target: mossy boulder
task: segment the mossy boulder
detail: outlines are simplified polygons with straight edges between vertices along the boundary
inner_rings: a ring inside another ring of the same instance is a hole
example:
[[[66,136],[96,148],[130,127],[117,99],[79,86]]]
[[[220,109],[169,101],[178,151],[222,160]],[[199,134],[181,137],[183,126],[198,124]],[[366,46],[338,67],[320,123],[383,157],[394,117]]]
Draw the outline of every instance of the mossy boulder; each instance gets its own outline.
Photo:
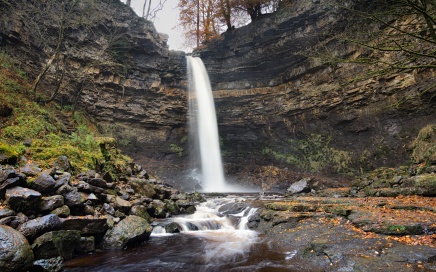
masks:
[[[19,232],[10,227],[4,225],[0,225],[0,271],[7,272],[11,272],[26,271],[27,268],[31,266],[34,259],[34,255],[28,242],[24,236]]]
[[[415,187],[419,189],[419,193],[422,195],[427,196],[436,196],[436,174],[424,174],[426,175],[421,175],[416,177],[414,182]]]
[[[54,231],[48,232],[40,236],[36,239],[32,245],[32,249],[35,255],[35,259],[47,259],[59,256],[63,257],[64,259],[68,259],[72,257],[74,249],[80,240],[80,231],[70,230],[62,230],[60,231]]]
[[[147,240],[151,234],[152,228],[145,218],[133,215],[130,215],[124,219],[119,222],[116,226],[108,231],[103,238],[102,245],[101,245],[103,249],[121,249],[127,246]]]
[[[436,124],[432,124],[426,126],[420,130],[417,137],[414,141],[411,146],[413,149],[412,158],[415,163],[421,163],[436,164]]]

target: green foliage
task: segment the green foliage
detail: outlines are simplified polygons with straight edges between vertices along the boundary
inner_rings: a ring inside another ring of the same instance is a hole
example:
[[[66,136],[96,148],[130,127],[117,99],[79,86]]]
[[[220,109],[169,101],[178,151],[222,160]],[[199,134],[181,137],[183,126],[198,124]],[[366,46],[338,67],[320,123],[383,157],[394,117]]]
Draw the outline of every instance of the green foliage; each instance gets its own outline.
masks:
[[[180,157],[182,156],[183,148],[175,144],[170,144],[169,149],[170,152],[173,153],[177,153]]]
[[[0,103],[13,109],[11,114],[2,118],[0,130],[0,154],[12,159],[7,160],[17,162],[19,157],[25,155],[28,160],[36,161],[43,167],[47,168],[52,166],[54,160],[61,156],[66,156],[69,160],[75,173],[93,169],[107,173],[117,180],[117,173],[124,172],[131,161],[129,157],[122,155],[115,147],[116,141],[112,138],[96,137],[97,127],[83,111],[70,112],[71,109],[52,104],[43,106],[29,99],[25,92],[17,92],[17,90],[26,90],[29,85],[20,69],[16,66],[12,58],[0,51],[0,89]],[[65,126],[59,119],[67,120],[74,131],[67,134]],[[32,140],[30,147],[25,147],[22,142],[28,139]],[[10,84],[4,82],[14,82]]]
[[[289,140],[286,152],[277,151],[272,148],[266,148],[262,150],[262,154],[271,155],[276,159],[298,168],[314,172],[327,171],[338,173],[347,173],[352,170],[348,167],[351,163],[351,158],[349,152],[340,150],[330,147],[331,137],[317,134],[310,134],[307,138],[299,140],[300,139],[291,139]]]

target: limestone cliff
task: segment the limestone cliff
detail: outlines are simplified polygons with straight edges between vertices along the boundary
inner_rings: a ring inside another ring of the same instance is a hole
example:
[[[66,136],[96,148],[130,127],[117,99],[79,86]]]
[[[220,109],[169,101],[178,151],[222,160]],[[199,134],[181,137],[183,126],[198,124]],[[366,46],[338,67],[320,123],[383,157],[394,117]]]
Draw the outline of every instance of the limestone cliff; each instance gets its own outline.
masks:
[[[272,165],[326,174],[351,174],[381,166],[392,166],[409,163],[409,154],[407,148],[419,129],[436,120],[435,77],[436,71],[431,69],[393,71],[386,74],[372,75],[373,65],[352,63],[353,58],[369,52],[354,45],[345,43],[338,38],[347,28],[354,15],[324,1],[310,1],[300,0],[279,9],[276,13],[267,15],[244,27],[227,32],[220,38],[197,50],[195,54],[202,58],[208,70],[216,99],[219,128],[223,143],[224,159],[228,164],[265,166]],[[337,62],[326,61],[325,52],[344,60]],[[240,172],[241,168],[229,166],[229,171]],[[252,177],[264,175],[258,169]],[[344,5],[360,1],[345,1]],[[280,174],[273,174],[278,179]]]
[[[60,51],[37,90],[38,98],[46,97],[53,93],[59,80],[59,74],[64,71],[60,94],[55,99],[62,104],[72,107],[82,106],[99,124],[102,133],[115,135],[118,139],[119,147],[127,149],[135,158],[135,151],[143,153],[136,158],[161,158],[170,153],[169,146],[172,140],[182,137],[178,130],[186,125],[186,102],[184,86],[185,68],[184,52],[170,51],[166,43],[165,36],[158,33],[151,22],[138,17],[133,10],[117,0],[72,1],[77,4],[68,20]],[[65,15],[68,1],[50,1],[46,3],[19,1],[0,2],[0,49],[15,57],[31,79],[35,78],[49,60],[56,48],[61,27],[59,21]],[[34,16],[28,16],[33,12]]]

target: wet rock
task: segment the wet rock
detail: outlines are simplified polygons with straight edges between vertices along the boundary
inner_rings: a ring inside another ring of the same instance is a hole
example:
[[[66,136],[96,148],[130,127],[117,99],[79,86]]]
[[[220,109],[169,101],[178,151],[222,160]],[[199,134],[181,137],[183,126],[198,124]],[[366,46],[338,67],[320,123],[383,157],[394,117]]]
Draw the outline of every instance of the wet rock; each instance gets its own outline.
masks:
[[[44,194],[46,194],[51,193],[54,189],[56,183],[52,176],[48,174],[45,172],[41,172],[37,177],[32,183],[32,188]]]
[[[21,173],[25,174],[27,176],[36,176],[40,174],[42,170],[42,169],[37,166],[36,165],[27,163],[27,164],[19,169]]]
[[[31,189],[20,187],[14,187],[6,190],[6,201],[11,208],[16,211],[21,212],[25,212],[29,210],[33,210],[34,208],[38,206],[42,196],[40,192]]]
[[[56,182],[54,188],[56,190],[62,186],[68,184],[71,178],[71,174],[67,172],[65,172],[63,173],[57,177]]]
[[[30,240],[32,240],[37,237],[46,232],[59,229],[62,223],[61,222],[60,218],[56,215],[52,214],[50,214],[45,216],[36,218],[25,223],[20,225],[17,229],[17,230]]]
[[[166,206],[165,207],[166,211],[172,215],[176,215],[179,214],[180,210],[179,206],[173,201],[168,199],[165,199],[164,202]]]
[[[130,194],[126,191],[117,186],[116,189],[116,193],[118,196],[119,197],[124,200],[129,200],[130,198]]]
[[[63,196],[59,195],[53,195],[55,196],[43,197],[42,198],[40,202],[39,209],[39,210],[45,212],[53,211],[55,209],[60,207],[64,205],[64,200]]]
[[[34,259],[34,255],[28,242],[24,236],[19,232],[8,226],[0,225],[0,271],[7,272],[13,272],[24,271],[31,266]]]
[[[115,208],[124,213],[128,213],[130,211],[131,207],[132,206],[130,202],[122,199],[123,198],[117,197],[116,197],[114,205]]]
[[[15,169],[4,169],[0,170],[0,184],[4,181],[9,178],[13,178],[17,176],[18,173],[17,173]]]
[[[81,234],[86,236],[90,235],[97,236],[101,236],[105,233],[108,228],[107,221],[105,218],[96,218],[89,216],[71,216],[62,220],[61,230],[78,230]]]
[[[90,179],[86,182],[90,184],[90,185],[102,188],[107,188],[108,186],[107,187],[107,183],[104,179],[98,178],[92,178]]]
[[[166,206],[165,203],[160,200],[153,200],[149,205],[147,209],[147,211],[151,216],[159,218],[165,218],[167,214],[166,209],[165,210]]]
[[[153,221],[149,214],[148,215],[147,208],[143,205],[136,205],[138,206],[133,206],[130,211],[130,215],[135,215],[141,217],[145,219],[150,223]]]
[[[115,210],[113,206],[113,205],[106,203],[104,203],[102,209],[102,214],[106,214],[113,215],[115,214]]]
[[[58,189],[56,193],[61,195],[64,197],[64,201],[65,205],[69,206],[70,208],[76,206],[82,206],[83,204],[86,200],[87,199],[83,197],[81,193],[77,191],[77,188],[74,188],[68,185],[63,185]]]
[[[177,223],[172,222],[172,223],[167,224],[165,227],[165,231],[168,233],[178,233],[183,230]]]
[[[88,183],[84,181],[79,181],[79,183],[75,186],[77,187],[79,191],[81,191],[89,193],[93,193],[100,194],[106,191],[105,190],[105,189],[91,185]]]
[[[135,191],[137,193],[141,195],[146,197],[153,198],[156,194],[156,192],[152,184],[149,183],[146,179],[142,178],[130,178],[129,180],[129,184]]]
[[[246,203],[236,202],[232,203],[229,203],[225,204],[218,209],[219,212],[226,215],[233,214],[237,214],[245,210],[248,206]]]
[[[12,210],[6,207],[1,207],[0,210],[0,219],[7,217],[16,215],[15,211]]]
[[[72,257],[74,249],[80,240],[80,232],[76,230],[61,230],[59,231],[54,231],[48,232],[36,238],[31,246],[34,253],[35,259],[49,259],[55,257],[60,256],[64,259],[68,259]]]
[[[301,179],[301,180],[297,182],[292,184],[287,190],[287,192],[291,194],[304,193],[310,192],[310,189],[308,183],[310,180],[310,178],[304,178],[306,179]]]
[[[58,158],[54,161],[54,168],[55,168],[60,171],[67,172],[70,170],[71,166],[69,161],[67,157],[66,156],[62,156]]]
[[[15,216],[11,216],[0,219],[0,225],[7,225],[15,229],[20,225],[28,221],[29,219],[22,213],[20,213]]]
[[[121,249],[127,246],[147,240],[151,234],[152,228],[146,219],[133,215],[131,215],[120,221],[117,225],[106,233],[103,239],[102,244],[102,249]]]
[[[69,216],[70,216],[70,210],[68,206],[66,205],[64,205],[60,207],[55,209],[50,213],[53,214],[54,214],[58,216],[58,217],[65,218]]]
[[[0,191],[3,191],[9,188],[20,186],[25,186],[26,182],[25,183],[26,178],[24,176],[20,175],[16,175],[15,177],[9,178],[0,183]]]
[[[88,236],[90,237],[81,237],[79,242],[77,243],[75,248],[75,252],[79,254],[87,254],[95,251],[95,238],[92,236]]]
[[[62,271],[63,267],[63,258],[59,256],[58,257],[47,259],[40,259],[35,261],[31,270],[33,272],[55,272]]]

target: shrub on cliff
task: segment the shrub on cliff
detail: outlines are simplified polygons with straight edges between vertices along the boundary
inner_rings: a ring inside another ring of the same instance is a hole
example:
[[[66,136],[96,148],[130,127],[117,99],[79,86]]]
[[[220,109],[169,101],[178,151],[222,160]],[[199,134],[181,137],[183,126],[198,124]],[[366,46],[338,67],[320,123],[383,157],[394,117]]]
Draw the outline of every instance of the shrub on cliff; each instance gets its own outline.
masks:
[[[81,172],[90,169],[96,169],[111,176],[116,179],[116,173],[123,173],[131,159],[121,154],[115,147],[115,141],[101,141],[101,138],[96,138],[97,132],[96,126],[84,112],[77,111],[73,112],[67,107],[62,107],[54,103],[42,105],[32,100],[28,88],[29,84],[24,74],[16,64],[14,60],[5,53],[0,52],[0,101],[2,105],[1,109],[9,109],[6,114],[0,115],[1,120],[0,135],[0,163],[15,164],[22,159],[36,161],[44,168],[51,167],[55,159],[64,156],[68,158],[73,168],[73,172]]]

